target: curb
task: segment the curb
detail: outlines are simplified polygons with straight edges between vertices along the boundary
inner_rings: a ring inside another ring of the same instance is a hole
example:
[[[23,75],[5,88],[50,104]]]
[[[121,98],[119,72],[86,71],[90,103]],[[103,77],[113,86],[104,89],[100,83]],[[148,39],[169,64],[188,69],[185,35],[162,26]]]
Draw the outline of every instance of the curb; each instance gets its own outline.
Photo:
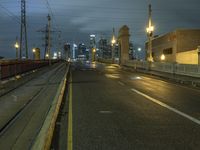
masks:
[[[49,150],[51,145],[52,140],[54,131],[57,118],[60,108],[63,99],[65,88],[66,88],[67,76],[68,72],[69,74],[69,64],[66,72],[61,83],[60,84],[56,94],[56,96],[55,96],[50,109],[44,122],[43,125],[40,130],[36,138],[36,139],[31,148],[31,150]]]

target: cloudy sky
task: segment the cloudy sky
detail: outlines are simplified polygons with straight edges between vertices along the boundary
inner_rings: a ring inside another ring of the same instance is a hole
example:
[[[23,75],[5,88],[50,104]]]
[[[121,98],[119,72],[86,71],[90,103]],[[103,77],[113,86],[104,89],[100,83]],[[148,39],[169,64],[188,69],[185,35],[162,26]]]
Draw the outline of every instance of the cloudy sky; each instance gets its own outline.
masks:
[[[30,52],[32,47],[40,47],[44,49],[42,46],[44,42],[43,34],[35,31],[37,31],[44,28],[47,23],[47,17],[48,13],[53,14],[52,21],[53,30],[62,32],[62,43],[67,42],[73,43],[74,42],[78,44],[81,42],[88,43],[90,33],[91,34],[96,34],[97,38],[104,37],[110,39],[112,32],[112,28],[115,27],[117,32],[120,27],[125,24],[129,26],[131,35],[130,39],[135,45],[143,47],[146,37],[145,31],[148,15],[148,4],[151,3],[153,12],[153,22],[155,26],[155,34],[162,34],[180,28],[200,28],[200,0],[126,0],[47,0],[36,0],[27,0],[27,18],[28,40],[29,50]],[[15,42],[16,36],[20,36],[20,0],[0,0],[0,56],[2,56],[10,58],[15,57],[15,50],[13,46]],[[52,50],[54,51],[58,46],[58,35],[55,31],[52,38],[53,44]]]

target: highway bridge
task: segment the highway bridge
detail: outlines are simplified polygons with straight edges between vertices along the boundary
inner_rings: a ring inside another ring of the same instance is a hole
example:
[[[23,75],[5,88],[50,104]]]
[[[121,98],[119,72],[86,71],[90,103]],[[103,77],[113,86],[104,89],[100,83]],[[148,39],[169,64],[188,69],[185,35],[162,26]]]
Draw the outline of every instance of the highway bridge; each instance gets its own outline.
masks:
[[[133,71],[126,70],[121,66],[114,64],[79,62],[70,64],[62,61],[49,65],[45,65],[39,68],[35,68],[24,75],[2,79],[1,83],[0,112],[0,149],[4,150],[11,149],[21,150],[28,149],[38,150],[42,149],[69,150],[142,150],[180,150],[187,149],[200,150],[200,92],[199,88],[183,85],[167,79],[156,76]]]

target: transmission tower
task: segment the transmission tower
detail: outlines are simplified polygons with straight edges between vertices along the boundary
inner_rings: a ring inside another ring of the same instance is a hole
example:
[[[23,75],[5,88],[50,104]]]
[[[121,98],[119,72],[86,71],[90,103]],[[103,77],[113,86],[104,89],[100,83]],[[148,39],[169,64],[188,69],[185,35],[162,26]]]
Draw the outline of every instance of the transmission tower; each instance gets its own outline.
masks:
[[[26,16],[26,0],[21,0],[21,25],[20,40],[20,59],[22,59],[22,56],[25,52],[25,56],[27,60],[28,58],[28,48],[27,35],[27,31]]]
[[[56,32],[60,33],[62,31],[55,30],[51,30],[51,18],[48,14],[47,19],[48,19],[48,23],[45,28],[38,30],[37,31],[37,32],[41,32],[45,34],[45,39],[44,37],[45,41],[45,45],[44,43],[45,50],[44,55],[44,59],[49,59],[50,61],[51,57],[51,48],[52,44],[51,39],[52,41],[51,37],[52,39],[51,33]]]

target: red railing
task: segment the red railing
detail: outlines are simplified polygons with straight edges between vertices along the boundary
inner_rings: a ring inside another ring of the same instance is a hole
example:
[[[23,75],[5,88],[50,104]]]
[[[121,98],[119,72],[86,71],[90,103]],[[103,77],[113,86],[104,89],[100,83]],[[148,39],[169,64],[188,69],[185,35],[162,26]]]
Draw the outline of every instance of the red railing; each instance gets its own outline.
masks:
[[[5,79],[18,75],[34,70],[45,66],[49,65],[49,61],[47,60],[22,60],[18,61],[14,60],[11,60],[7,61],[0,61],[0,78],[1,80]],[[60,60],[52,60],[51,62],[52,64],[57,62]]]

